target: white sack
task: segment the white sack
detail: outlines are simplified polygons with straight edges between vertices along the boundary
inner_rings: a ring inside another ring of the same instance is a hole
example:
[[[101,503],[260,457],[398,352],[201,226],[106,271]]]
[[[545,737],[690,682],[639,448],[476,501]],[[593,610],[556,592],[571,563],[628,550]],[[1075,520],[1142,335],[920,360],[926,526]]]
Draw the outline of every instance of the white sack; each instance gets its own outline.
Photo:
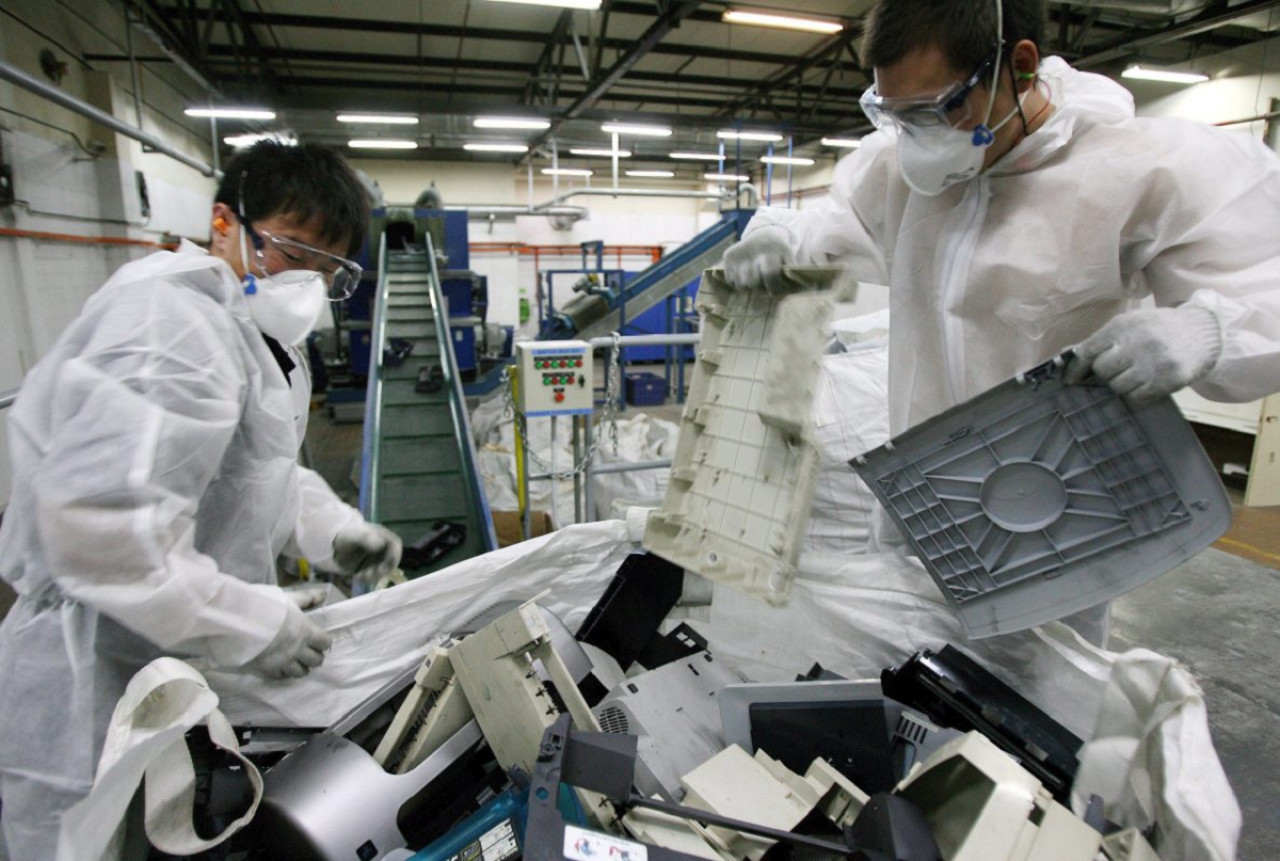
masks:
[[[112,715],[91,793],[64,814],[59,833],[57,861],[118,861],[123,848],[124,824],[129,805],[145,775],[145,830],[152,843],[167,853],[186,856],[215,847],[248,824],[256,812],[263,793],[263,780],[256,766],[240,754],[235,731],[217,707],[218,699],[198,672],[180,660],[163,656],[147,665],[132,678]],[[189,729],[205,723],[212,742],[238,759],[253,788],[253,801],[248,809],[214,838],[204,839],[197,834],[192,818],[197,779],[184,735]]]
[[[518,506],[514,452],[514,423],[512,417],[504,417],[504,398],[495,397],[481,403],[472,414],[471,420],[478,451],[481,479],[492,510],[516,510]],[[639,413],[618,419],[618,446],[615,453],[607,424],[596,424],[594,432],[605,437],[599,443],[596,462],[600,464],[633,463],[671,458],[680,429],[675,424]],[[593,476],[592,491],[597,517],[603,519],[620,518],[628,505],[657,506],[665,493],[669,469],[655,469],[623,473],[610,473]],[[551,464],[550,418],[530,418],[527,423],[528,445],[543,464],[531,463],[529,472],[544,473]],[[554,465],[557,472],[569,472],[574,464],[572,445],[572,424],[566,417],[557,421]],[[562,525],[574,522],[573,480],[557,481],[554,523]],[[551,510],[551,481],[532,481],[529,486],[530,506],[536,510]]]
[[[595,432],[605,434],[596,454],[596,464],[632,463],[672,459],[681,429],[675,423],[649,416],[642,412],[618,420],[618,447],[616,453],[606,425],[598,426]],[[669,467],[618,473],[593,475],[592,492],[597,518],[606,519],[624,517],[627,507],[658,507],[665,496],[670,473]]]
[[[876,497],[847,462],[854,457],[881,445],[889,439],[887,398],[888,354],[885,344],[871,343],[851,351],[823,356],[812,410],[814,440],[819,452],[819,472],[815,483],[809,524],[802,547],[805,551],[855,553],[864,552],[868,545],[872,512],[877,504]]]
[[[624,521],[607,521],[568,528],[458,563],[439,571],[388,589],[363,595],[307,614],[309,619],[326,629],[335,639],[323,665],[300,680],[266,681],[250,675],[200,668],[219,697],[224,711],[236,725],[322,727],[330,725],[406,669],[421,663],[432,640],[497,602],[528,599],[544,589],[551,591],[541,602],[575,630],[632,549]]]

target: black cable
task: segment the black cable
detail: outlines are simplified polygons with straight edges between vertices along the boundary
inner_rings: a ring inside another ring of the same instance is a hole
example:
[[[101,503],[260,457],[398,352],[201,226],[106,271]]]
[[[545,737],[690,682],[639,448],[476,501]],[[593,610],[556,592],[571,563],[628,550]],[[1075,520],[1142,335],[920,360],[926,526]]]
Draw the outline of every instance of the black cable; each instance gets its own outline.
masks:
[[[1007,66],[1010,77],[1012,89],[1012,93],[1017,111],[1022,123],[1024,130],[1024,137],[1030,134],[1028,122],[1022,109],[1022,104],[1018,92],[1017,77],[1013,67],[1012,56],[1010,52]]]

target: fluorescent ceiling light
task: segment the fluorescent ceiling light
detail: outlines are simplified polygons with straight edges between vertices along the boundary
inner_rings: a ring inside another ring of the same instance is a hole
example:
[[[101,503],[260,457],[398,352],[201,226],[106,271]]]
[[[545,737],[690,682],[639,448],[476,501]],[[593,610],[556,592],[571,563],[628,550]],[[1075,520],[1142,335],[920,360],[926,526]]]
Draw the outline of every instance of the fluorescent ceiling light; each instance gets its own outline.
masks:
[[[725,11],[722,16],[722,22],[822,33],[827,34],[838,33],[844,29],[844,25],[837,21],[817,19],[770,13],[751,12],[731,9]]]
[[[750,181],[750,176],[724,173],[705,173],[704,178],[709,180],[728,181]]]
[[[250,147],[263,140],[271,140],[276,141],[284,145],[293,146],[297,145],[298,141],[292,134],[284,133],[267,132],[265,133],[234,135],[222,138],[224,143],[237,149]]]
[[[841,148],[858,148],[861,144],[861,139],[843,138],[836,138],[822,137],[821,144],[827,146]]]
[[[661,126],[634,124],[606,123],[600,127],[606,133],[614,133],[622,135],[635,135],[661,137],[669,137],[672,133],[672,128]]]
[[[731,139],[767,142],[779,142],[784,138],[781,134],[769,132],[753,132],[729,130],[721,130],[717,132],[717,137],[723,139]]]
[[[347,141],[350,148],[365,149],[401,149],[406,150],[415,149],[419,146],[415,141],[409,140],[387,139],[357,139]]]
[[[258,108],[230,108],[188,108],[184,112],[187,116],[226,119],[271,120],[276,118],[276,113],[270,110]]]
[[[672,152],[668,156],[673,159],[697,160],[720,161],[723,157],[716,153],[677,152]]]
[[[810,158],[800,157],[765,156],[760,159],[763,163],[770,164],[804,166],[810,166],[815,164],[815,160]]]
[[[1194,84],[1209,80],[1209,76],[1205,74],[1148,69],[1135,65],[1124,70],[1120,75],[1124,78],[1182,84]]]
[[[573,155],[586,156],[590,156],[611,157],[616,154],[620,158],[631,158],[632,152],[628,150],[615,150],[604,148],[570,148],[569,152]]]
[[[633,177],[664,178],[671,178],[675,176],[674,171],[656,170],[629,170],[625,172],[626,176]]]
[[[528,152],[529,147],[523,144],[509,143],[465,143],[463,146],[464,150],[478,152],[495,152],[524,153]]]
[[[476,117],[473,124],[478,128],[503,129],[532,130],[544,130],[550,128],[551,123],[547,120],[532,118],[500,117]]]
[[[404,125],[415,125],[419,123],[418,116],[399,115],[355,114],[337,114],[336,121],[344,123],[383,124]]]
[[[593,171],[586,169],[552,168],[544,168],[540,170],[543,175],[562,176],[574,176],[589,177],[593,175]]]
[[[595,11],[601,6],[601,0],[493,0],[493,2],[499,2],[518,3],[528,5],[534,5]]]

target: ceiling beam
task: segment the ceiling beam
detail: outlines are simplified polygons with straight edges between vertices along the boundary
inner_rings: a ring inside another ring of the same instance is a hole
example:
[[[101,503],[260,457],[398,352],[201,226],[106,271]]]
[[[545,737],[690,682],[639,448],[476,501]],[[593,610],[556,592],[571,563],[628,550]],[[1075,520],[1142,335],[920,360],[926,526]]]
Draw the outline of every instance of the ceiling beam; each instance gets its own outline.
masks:
[[[522,92],[521,86],[457,84],[444,96],[436,98],[425,92],[419,82],[403,80],[365,79],[346,77],[307,76],[293,78],[290,84],[301,89],[366,90],[415,94],[419,96],[412,104],[436,106],[430,110],[401,101],[401,110],[466,114],[501,107],[502,102],[472,103],[447,101],[448,96],[497,96],[512,105]],[[609,94],[610,101],[628,104],[652,103],[680,108],[696,108],[713,111],[723,106],[724,98],[694,97],[685,95],[665,96],[658,92],[628,93],[619,91]],[[857,103],[854,98],[820,104],[815,116],[847,119],[850,111],[856,109]],[[566,89],[561,92],[561,98],[579,100],[587,94],[581,89]],[[604,122],[618,117],[609,108],[592,112],[599,115]],[[567,119],[565,109],[552,109],[551,114],[553,123]],[[302,106],[304,102],[291,98],[281,102],[280,107]],[[332,102],[309,104],[305,107],[333,107]],[[717,113],[718,123],[723,127],[724,117]],[[677,118],[681,115],[672,110],[671,115]]]
[[[358,18],[271,13],[246,13],[242,15],[247,22],[281,28],[299,27],[352,32],[378,32],[399,35],[413,35],[444,38],[459,38],[502,41],[537,45],[544,48],[548,44],[546,31],[467,27]],[[711,58],[770,65],[789,65],[795,62],[795,55],[720,49],[710,46],[691,44],[655,44],[648,53],[670,56]],[[636,40],[624,38],[604,38],[598,41],[602,49],[626,52],[634,47]],[[165,9],[165,13],[170,19],[181,17],[177,9]]]
[[[1129,36],[1103,47],[1073,61],[1073,65],[1079,68],[1087,68],[1127,57],[1144,49],[1169,42],[1192,37],[1228,25],[1245,17],[1280,6],[1280,0],[1253,0],[1229,7],[1227,0],[1221,0],[1200,14],[1186,22],[1150,32],[1137,38]]]
[[[527,64],[514,61],[457,59],[357,52],[264,48],[263,55],[270,60],[280,60],[294,64],[362,65],[372,67],[368,70],[395,74],[402,69],[432,69],[445,70],[464,69],[478,72],[509,73],[523,79],[534,77],[529,86],[557,71],[553,68],[545,68],[535,77]],[[681,75],[675,83],[685,86],[717,87],[736,92],[753,85],[741,78],[704,75]],[[626,74],[626,83],[668,83],[674,81],[668,73],[637,71],[633,69]],[[234,57],[231,46],[215,45],[209,49],[210,66],[214,69],[220,60]],[[863,88],[832,85],[826,89],[832,96],[858,98]],[[107,62],[128,62],[127,54],[85,54],[85,60]],[[821,93],[823,88],[801,82],[791,83],[790,92]],[[142,62],[168,62],[162,55],[135,58]],[[831,76],[837,70],[835,66],[827,66],[827,75]],[[561,72],[576,72],[572,67],[562,67]]]
[[[806,72],[823,61],[840,56],[851,43],[861,35],[861,26],[854,28],[848,28],[824,41],[807,56],[772,77],[752,86],[749,94],[735,102],[725,105],[720,112],[722,116],[733,116],[746,111],[753,110],[766,103],[780,90],[794,80],[801,79]],[[859,96],[865,84],[858,89]],[[853,67],[861,74],[861,68]]]

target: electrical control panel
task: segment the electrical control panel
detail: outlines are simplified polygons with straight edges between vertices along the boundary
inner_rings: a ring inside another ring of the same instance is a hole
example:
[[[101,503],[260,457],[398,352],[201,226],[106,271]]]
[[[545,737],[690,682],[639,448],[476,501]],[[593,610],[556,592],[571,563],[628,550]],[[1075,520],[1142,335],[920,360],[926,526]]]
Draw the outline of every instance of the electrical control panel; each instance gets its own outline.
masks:
[[[526,416],[589,415],[593,409],[592,349],[586,341],[564,340],[523,342],[515,344],[518,375],[516,406]]]

